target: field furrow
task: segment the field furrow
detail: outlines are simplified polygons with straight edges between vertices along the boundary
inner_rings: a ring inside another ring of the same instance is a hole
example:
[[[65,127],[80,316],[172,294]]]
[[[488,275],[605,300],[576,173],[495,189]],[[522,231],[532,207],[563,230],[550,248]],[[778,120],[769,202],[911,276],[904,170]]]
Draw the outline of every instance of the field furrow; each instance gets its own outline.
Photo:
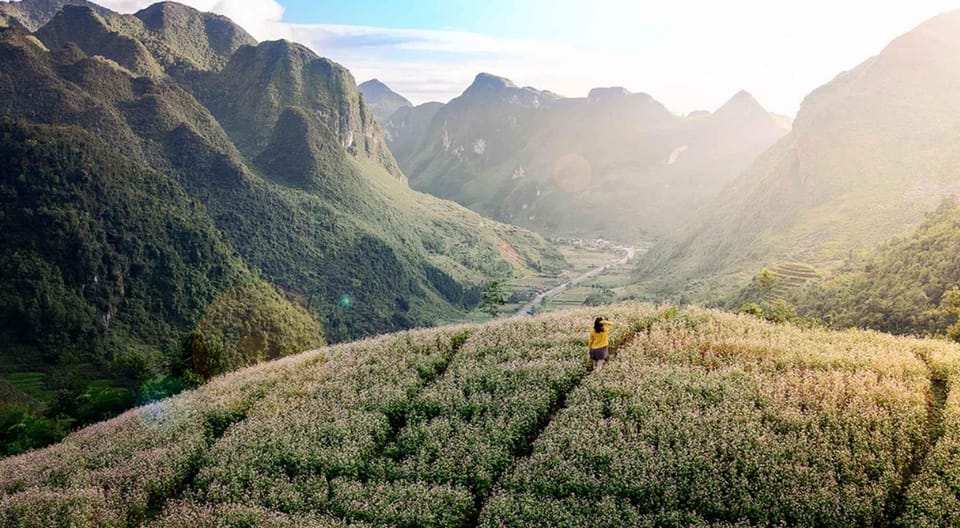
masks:
[[[913,354],[915,348],[939,346],[869,333],[840,334],[764,325],[730,316],[709,316],[697,310],[687,310],[674,319],[657,322],[622,352],[600,375],[588,377],[568,398],[568,404],[537,440],[532,454],[503,478],[480,517],[479,526],[761,526],[782,524],[802,526],[859,526],[883,524],[891,491],[900,487],[918,455],[915,447],[930,441],[929,368]]]
[[[405,332],[309,352],[216,378],[201,388],[77,432],[57,446],[0,461],[0,527],[184,527],[261,526],[278,528],[360,526],[428,527],[653,526],[952,526],[960,523],[960,350],[946,341],[907,339],[871,332],[806,329],[703,309],[623,305],[472,325]],[[614,355],[601,371],[591,372],[586,350],[589,325],[600,314],[618,323],[610,340]]]

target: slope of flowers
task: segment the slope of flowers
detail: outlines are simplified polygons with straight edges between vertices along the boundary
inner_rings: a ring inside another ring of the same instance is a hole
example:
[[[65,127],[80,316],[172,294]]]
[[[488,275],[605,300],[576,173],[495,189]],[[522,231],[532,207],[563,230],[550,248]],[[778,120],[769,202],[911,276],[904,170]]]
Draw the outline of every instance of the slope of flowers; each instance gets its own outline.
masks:
[[[960,363],[956,359],[956,349],[938,349],[930,352],[927,359],[934,371],[935,382],[940,385],[941,397],[945,397],[939,423],[931,424],[931,436],[938,439],[935,445],[928,446],[930,451],[906,492],[902,516],[898,520],[898,525],[906,527],[925,527],[960,526]]]
[[[533,318],[405,332],[304,353],[220,377],[199,389],[134,411],[71,435],[60,445],[0,461],[0,526],[296,527],[387,526],[797,526],[952,525],[960,519],[960,462],[960,352],[947,342],[902,339],[871,332],[832,332],[781,326],[713,311],[623,305],[604,313],[619,323],[612,338],[615,354],[601,372],[590,372],[584,346],[594,311],[578,310]]]
[[[165,502],[191,492],[193,480],[205,477],[221,452],[219,446],[254,418],[275,415],[282,406],[301,401],[305,406],[319,388],[345,387],[353,380],[364,377],[371,390],[403,391],[402,383],[411,384],[409,372],[427,377],[449,358],[455,345],[463,341],[465,328],[452,327],[443,329],[404,333],[313,351],[223,376],[195,391],[128,412],[117,418],[82,430],[55,446],[0,462],[0,525],[25,527],[76,526],[136,526],[155,519],[157,525],[164,526],[185,522],[200,526],[220,518],[261,519],[263,523],[282,526],[284,521],[269,510],[245,504],[244,508],[224,507],[202,507],[186,498],[163,508]],[[278,436],[261,438],[252,455],[263,450],[268,441],[289,438],[297,431],[282,431]],[[269,481],[267,474],[250,483],[256,491]],[[289,520],[291,526],[304,525],[298,520]],[[303,438],[302,448],[313,447]],[[356,382],[344,391],[357,388]],[[274,491],[282,495],[284,487]]]
[[[211,449],[207,461],[198,473],[193,500],[197,503],[254,505],[291,515],[317,511],[348,520],[400,526],[459,526],[475,513],[475,501],[490,490],[495,480],[513,462],[513,454],[539,425],[557,399],[586,374],[584,327],[590,323],[589,314],[579,312],[534,320],[512,320],[475,328],[461,346],[440,355],[431,367],[404,364],[417,339],[396,348],[341,358],[342,371],[335,378],[318,380],[307,389],[274,394],[259,403]],[[636,308],[628,311],[634,320],[651,310]]]
[[[957,348],[949,343],[903,339],[870,332],[830,332],[771,325],[726,314],[689,309],[677,318],[659,321],[619,354],[608,368],[586,380],[533,447],[533,454],[506,476],[482,513],[480,526],[732,526],[736,525],[861,526],[886,524],[917,454],[928,439],[932,377],[951,376],[960,365]]]
[[[121,417],[78,432],[57,446],[0,462],[0,526],[152,526],[242,524],[273,526],[337,526],[340,522],[409,525],[456,526],[475,513],[476,498],[487,491],[561,395],[586,374],[585,337],[592,313],[573,312],[544,318],[503,321],[481,327],[464,326],[407,332],[301,354],[224,376],[195,391],[126,413]],[[652,307],[623,307],[613,317],[633,321],[652,313]],[[620,340],[630,332],[627,324],[613,337]]]

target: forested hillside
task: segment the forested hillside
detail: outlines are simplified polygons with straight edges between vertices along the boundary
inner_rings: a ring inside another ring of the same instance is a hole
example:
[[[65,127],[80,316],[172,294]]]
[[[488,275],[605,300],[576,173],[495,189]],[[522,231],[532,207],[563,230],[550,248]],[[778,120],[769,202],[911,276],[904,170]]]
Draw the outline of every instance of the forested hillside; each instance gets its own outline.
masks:
[[[901,334],[952,334],[960,339],[960,326],[955,326],[960,312],[960,242],[960,205],[950,199],[928,216],[925,222],[911,234],[885,243],[865,256],[849,262],[835,274],[806,288],[797,296],[796,303],[800,315],[821,320],[835,328],[860,327]]]
[[[960,11],[937,16],[893,41],[877,55],[807,95],[790,134],[760,156],[749,170],[730,184],[696,222],[684,228],[678,240],[667,241],[652,250],[638,272],[650,295],[714,303],[733,298],[758,270],[784,262],[800,262],[819,268],[834,268],[853,252],[869,248],[896,235],[905,235],[923,221],[924,214],[936,208],[944,196],[960,192],[960,143],[956,124],[960,106]]]

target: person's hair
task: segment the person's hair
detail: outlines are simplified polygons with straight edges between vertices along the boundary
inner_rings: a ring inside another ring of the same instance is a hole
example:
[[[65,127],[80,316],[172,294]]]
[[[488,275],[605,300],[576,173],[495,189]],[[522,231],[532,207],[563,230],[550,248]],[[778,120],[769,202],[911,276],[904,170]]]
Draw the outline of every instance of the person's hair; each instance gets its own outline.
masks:
[[[603,321],[603,317],[597,317],[594,322],[594,331],[598,333],[599,333],[603,332],[604,328]]]

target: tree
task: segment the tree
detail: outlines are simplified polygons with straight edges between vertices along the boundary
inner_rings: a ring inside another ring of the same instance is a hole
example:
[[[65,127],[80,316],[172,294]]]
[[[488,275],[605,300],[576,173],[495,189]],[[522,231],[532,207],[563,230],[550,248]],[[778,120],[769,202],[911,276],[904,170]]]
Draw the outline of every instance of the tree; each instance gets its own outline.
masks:
[[[960,342],[960,288],[954,286],[951,291],[945,292],[942,298],[940,308],[957,316],[957,322],[947,329],[947,337],[957,342]]]
[[[506,303],[507,299],[507,295],[504,289],[502,280],[493,280],[485,284],[481,292],[479,307],[480,311],[494,317],[498,315],[500,307]]]
[[[756,275],[755,280],[764,300],[768,300],[779,281],[779,276],[773,271],[767,269],[763,269]]]

